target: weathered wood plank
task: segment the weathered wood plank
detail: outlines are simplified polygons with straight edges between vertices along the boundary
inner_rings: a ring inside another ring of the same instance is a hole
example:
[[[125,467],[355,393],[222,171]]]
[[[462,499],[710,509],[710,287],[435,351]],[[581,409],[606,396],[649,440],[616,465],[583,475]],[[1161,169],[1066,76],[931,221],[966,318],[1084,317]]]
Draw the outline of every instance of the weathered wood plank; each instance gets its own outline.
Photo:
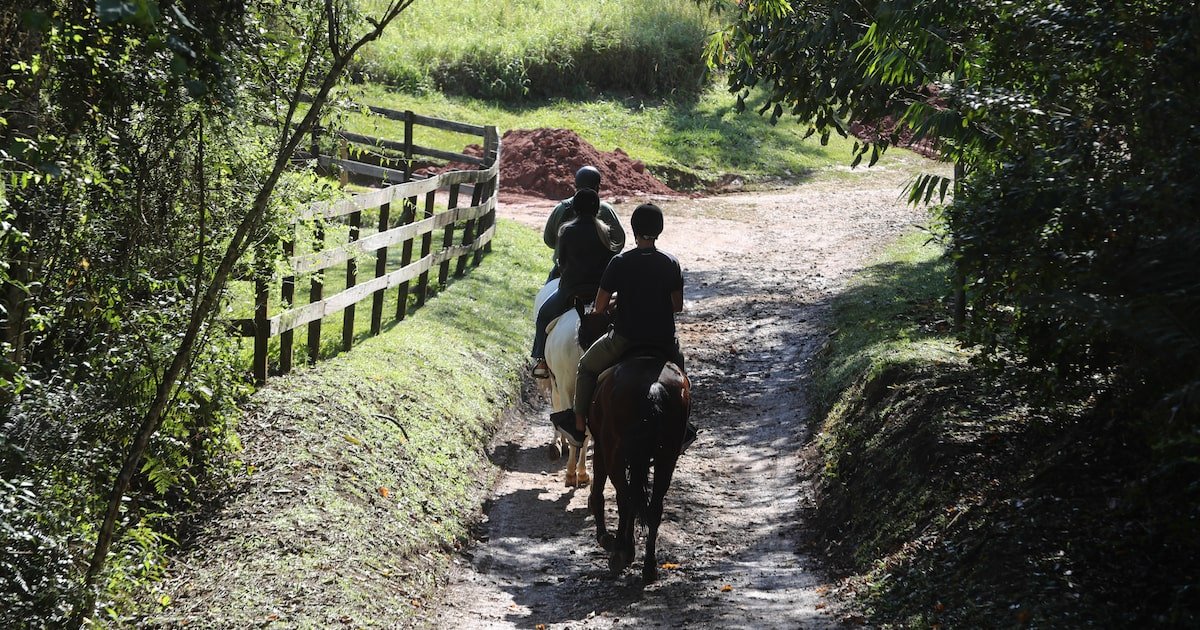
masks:
[[[357,255],[368,254],[418,236],[429,230],[435,230],[453,222],[476,219],[489,213],[495,207],[496,199],[492,198],[477,206],[467,206],[439,213],[428,219],[403,225],[368,236],[339,247],[294,257],[289,261],[291,269],[297,274],[309,273],[338,265]]]
[[[431,178],[395,184],[388,187],[334,202],[320,202],[312,204],[300,213],[296,220],[303,220],[317,218],[332,218],[349,214],[356,211],[378,207],[385,203],[391,203],[407,197],[420,196],[437,189],[455,184],[476,184],[487,181],[498,172],[498,163],[485,170],[450,171]],[[337,165],[338,159],[322,157],[330,164]],[[393,169],[385,169],[397,174],[404,173]]]
[[[487,163],[484,157],[474,156],[459,152],[449,151],[413,144],[407,146],[404,142],[372,137],[343,131],[337,133],[338,137],[357,144],[383,148],[399,152],[409,158],[420,155],[438,158],[453,162],[458,162],[483,166]]]
[[[374,106],[368,106],[369,110],[376,114],[395,120],[405,120],[406,115],[411,116],[412,123],[424,126],[471,135],[483,136],[487,128],[483,126],[420,115],[415,113]]]

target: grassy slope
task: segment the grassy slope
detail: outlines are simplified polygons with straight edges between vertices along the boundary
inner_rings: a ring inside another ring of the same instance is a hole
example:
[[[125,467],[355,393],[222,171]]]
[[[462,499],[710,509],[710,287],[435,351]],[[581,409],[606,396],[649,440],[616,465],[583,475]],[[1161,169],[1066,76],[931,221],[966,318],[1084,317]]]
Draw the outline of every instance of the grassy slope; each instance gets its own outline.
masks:
[[[477,510],[481,474],[490,470],[482,450],[494,430],[499,412],[516,401],[529,337],[529,305],[545,274],[546,256],[537,234],[512,222],[500,221],[494,253],[403,322],[328,361],[272,380],[253,397],[243,429],[245,471],[175,565],[180,577],[170,576],[147,599],[156,610],[145,623],[203,622],[203,627],[245,627],[273,620],[290,627],[322,627],[341,622],[359,626],[384,625],[411,610],[437,578],[443,559],[432,550],[455,545],[465,534],[463,517]]]
[[[807,127],[787,118],[774,125],[753,111],[759,95],[748,100],[748,110],[737,114],[733,109],[736,99],[719,86],[706,90],[698,100],[686,102],[662,102],[603,98],[585,102],[562,100],[519,106],[507,106],[492,102],[437,94],[411,95],[376,86],[357,86],[346,93],[350,99],[400,110],[410,109],[421,114],[481,124],[495,124],[500,129],[570,128],[601,151],[611,151],[617,148],[646,163],[652,172],[671,185],[684,189],[709,185],[725,174],[735,174],[750,181],[770,179],[799,179],[814,172],[842,167],[850,163],[853,140],[834,137],[823,147],[815,136],[804,140]],[[403,138],[402,124],[352,111],[347,113],[343,124],[352,131],[382,137]],[[419,129],[413,142],[427,146],[461,146],[463,140]],[[881,166],[904,158],[896,150],[882,157]]]
[[[820,450],[819,499],[815,523],[829,552],[848,577],[843,584],[871,624],[878,627],[1133,627],[1194,624],[1199,607],[1191,585],[1196,583],[1194,523],[1187,523],[1188,507],[1174,500],[1179,490],[1148,467],[1150,446],[1100,401],[1084,401],[1077,408],[1048,411],[1031,407],[1014,369],[996,375],[968,362],[972,353],[957,348],[948,332],[946,270],[936,247],[922,246],[924,235],[915,233],[900,243],[835,300],[836,333],[817,387],[829,407],[814,445]]]
[[[703,72],[702,50],[708,34],[717,29],[714,16],[690,0],[660,0],[650,3],[634,0],[538,0],[423,0],[410,7],[379,40],[364,51],[358,69],[373,81],[401,87],[410,92],[442,91],[515,101],[561,95],[587,97],[599,90],[644,93],[694,93]],[[360,0],[360,4],[377,11],[386,0]]]

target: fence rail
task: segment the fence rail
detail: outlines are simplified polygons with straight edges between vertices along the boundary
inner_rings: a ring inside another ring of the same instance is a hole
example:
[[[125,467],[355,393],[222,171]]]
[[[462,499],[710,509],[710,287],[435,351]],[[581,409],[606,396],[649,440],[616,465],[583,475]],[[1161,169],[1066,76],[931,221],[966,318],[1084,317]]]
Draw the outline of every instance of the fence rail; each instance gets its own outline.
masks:
[[[343,312],[342,348],[349,351],[355,335],[356,304],[371,298],[370,335],[378,334],[382,328],[387,291],[396,289],[397,303],[393,319],[405,318],[411,293],[417,306],[423,305],[431,289],[430,275],[437,269],[436,284],[446,286],[454,263],[454,276],[464,276],[469,264],[477,266],[495,234],[496,193],[498,189],[500,141],[496,128],[439,119],[371,106],[372,113],[405,122],[403,142],[338,131],[328,134],[339,141],[338,157],[320,152],[324,131],[315,131],[307,159],[315,159],[320,168],[340,173],[344,184],[351,175],[386,187],[337,201],[310,204],[289,223],[283,237],[265,243],[257,250],[251,273],[254,284],[254,316],[230,322],[237,334],[254,338],[253,375],[260,384],[268,377],[270,340],[279,337],[278,372],[286,373],[292,369],[295,331],[307,325],[307,359],[314,362],[319,355],[322,319]],[[477,137],[483,148],[481,156],[425,147],[413,143],[414,128],[423,126]],[[450,171],[416,180],[412,172],[418,156],[476,165],[480,169]],[[395,151],[399,168],[357,161],[351,155],[367,155],[372,148]],[[345,289],[325,296],[325,275],[345,266]],[[296,254],[296,246],[301,230],[310,234],[313,252]],[[363,213],[378,214],[375,233],[362,236]],[[307,277],[309,285],[307,303],[299,304],[296,290],[299,278]],[[361,277],[360,258],[375,256],[371,277]],[[274,247],[282,247],[283,271],[277,271]],[[330,242],[330,227],[347,236],[339,243]],[[398,267],[388,262],[397,247],[400,251]],[[279,302],[273,314],[270,297],[277,294]],[[441,233],[440,247],[434,249],[435,233]]]

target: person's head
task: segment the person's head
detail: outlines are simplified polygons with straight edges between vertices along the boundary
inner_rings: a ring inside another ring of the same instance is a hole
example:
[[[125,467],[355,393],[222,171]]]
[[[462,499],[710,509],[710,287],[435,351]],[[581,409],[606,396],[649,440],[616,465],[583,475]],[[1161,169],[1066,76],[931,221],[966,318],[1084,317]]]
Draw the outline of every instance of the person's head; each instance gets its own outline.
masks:
[[[637,207],[634,211],[631,218],[631,225],[634,236],[649,240],[654,240],[662,233],[664,224],[662,210],[652,203],[645,203]]]
[[[585,165],[578,170],[575,175],[575,187],[577,190],[588,189],[598,192],[601,181],[601,175],[598,169],[590,165]]]
[[[600,200],[596,191],[589,188],[582,188],[576,192],[573,198],[572,206],[578,216],[585,217],[596,217],[600,206]]]

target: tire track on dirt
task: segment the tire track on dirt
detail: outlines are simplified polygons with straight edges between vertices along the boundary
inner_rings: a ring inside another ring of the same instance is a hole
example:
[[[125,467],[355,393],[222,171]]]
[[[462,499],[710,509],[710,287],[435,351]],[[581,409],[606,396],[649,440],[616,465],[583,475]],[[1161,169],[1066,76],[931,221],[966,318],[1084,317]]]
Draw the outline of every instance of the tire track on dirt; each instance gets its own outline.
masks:
[[[594,526],[586,510],[587,488],[564,488],[561,463],[548,462],[545,451],[551,436],[544,403],[510,420],[493,443],[493,460],[503,469],[486,504],[473,544],[458,557],[443,599],[418,620],[422,626],[520,628],[700,627],[719,628],[836,628],[839,622],[823,612],[822,577],[813,558],[804,554],[803,512],[812,505],[800,455],[809,431],[807,391],[813,358],[827,336],[828,302],[841,283],[908,225],[925,221],[919,211],[904,206],[898,197],[903,174],[874,171],[866,175],[838,176],[779,191],[659,202],[668,217],[660,247],[678,256],[685,270],[685,311],[678,321],[695,393],[693,418],[703,433],[680,462],[666,504],[659,542],[659,561],[679,566],[660,572],[660,581],[643,589],[639,571],[629,570],[616,580],[607,576],[607,556],[594,541]],[[502,213],[540,230],[548,205],[503,207]],[[618,212],[626,221],[636,203],[618,204]]]

